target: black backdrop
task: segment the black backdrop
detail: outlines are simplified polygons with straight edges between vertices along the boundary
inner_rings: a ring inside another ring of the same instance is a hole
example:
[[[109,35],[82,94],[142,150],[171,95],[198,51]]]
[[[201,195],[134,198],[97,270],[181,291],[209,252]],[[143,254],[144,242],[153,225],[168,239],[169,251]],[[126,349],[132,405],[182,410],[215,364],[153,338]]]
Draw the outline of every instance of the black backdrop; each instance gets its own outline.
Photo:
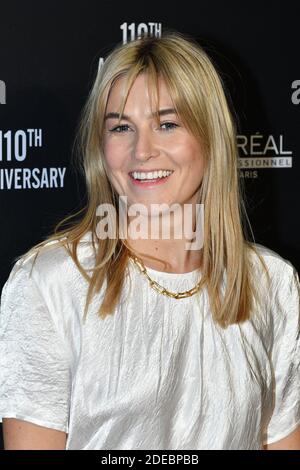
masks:
[[[73,141],[80,112],[100,62],[117,42],[130,40],[143,31],[158,35],[167,27],[192,35],[201,43],[214,60],[228,89],[238,120],[240,151],[240,175],[245,184],[248,212],[257,242],[268,246],[290,260],[299,271],[299,183],[300,169],[298,158],[300,147],[299,131],[300,93],[299,47],[298,36],[299,6],[294,2],[284,1],[262,2],[255,0],[244,2],[235,1],[161,2],[132,2],[88,0],[84,2],[73,2],[53,0],[36,1],[32,0],[12,1],[0,3],[0,203],[1,211],[0,252],[0,289],[6,280],[14,259],[49,233],[60,219],[81,206],[84,195],[83,185],[70,163]]]

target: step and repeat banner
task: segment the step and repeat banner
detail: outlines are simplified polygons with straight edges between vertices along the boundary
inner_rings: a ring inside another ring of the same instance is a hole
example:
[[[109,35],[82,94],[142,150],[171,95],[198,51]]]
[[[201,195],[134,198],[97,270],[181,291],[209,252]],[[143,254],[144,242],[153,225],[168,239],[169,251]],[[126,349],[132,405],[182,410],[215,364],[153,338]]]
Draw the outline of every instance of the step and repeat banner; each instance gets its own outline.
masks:
[[[1,2],[0,10],[0,194],[1,220],[0,243],[0,289],[6,280],[15,258],[50,233],[59,220],[82,207],[84,200],[84,185],[71,162],[72,149],[80,112],[98,69],[111,49],[119,42],[125,43],[145,34],[160,36],[166,27],[192,35],[208,52],[218,67],[230,96],[238,125],[239,165],[240,177],[244,184],[248,213],[257,243],[266,245],[290,260],[300,270],[299,243],[300,224],[299,219],[300,135],[300,69],[298,32],[299,7],[287,1],[262,2],[206,1],[176,3],[172,2],[116,2],[88,0],[84,2],[11,0]]]

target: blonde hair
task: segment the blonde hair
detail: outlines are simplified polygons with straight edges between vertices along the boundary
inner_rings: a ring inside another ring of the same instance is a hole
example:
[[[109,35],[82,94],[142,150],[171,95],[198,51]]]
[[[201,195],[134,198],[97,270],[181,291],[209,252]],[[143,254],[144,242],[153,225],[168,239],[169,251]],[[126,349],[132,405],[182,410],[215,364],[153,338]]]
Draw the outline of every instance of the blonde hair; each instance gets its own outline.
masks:
[[[213,319],[223,328],[235,323],[240,323],[250,318],[254,308],[254,300],[260,301],[255,285],[256,281],[250,255],[254,251],[266,268],[254,244],[247,240],[243,223],[247,217],[243,202],[237,165],[238,159],[235,124],[227,102],[221,78],[211,60],[203,49],[188,35],[169,30],[159,38],[144,37],[125,44],[120,44],[109,54],[97,75],[82,113],[77,141],[86,180],[88,199],[85,209],[75,215],[81,215],[80,220],[72,223],[72,216],[62,221],[52,236],[36,247],[41,248],[46,242],[60,238],[82,274],[89,282],[85,313],[95,293],[99,292],[106,278],[107,284],[102,303],[99,307],[99,315],[103,317],[113,313],[119,302],[129,255],[126,243],[118,237],[101,240],[96,237],[96,209],[99,204],[108,203],[116,206],[116,194],[107,176],[103,148],[104,117],[110,89],[118,78],[126,76],[127,84],[124,99],[120,107],[120,116],[123,112],[129,91],[136,77],[146,71],[150,84],[149,91],[157,98],[158,77],[164,79],[177,112],[185,126],[202,144],[205,157],[205,169],[198,201],[205,206],[204,237],[202,260],[203,286],[207,287]],[[91,230],[93,237],[93,247],[95,254],[95,265],[91,275],[80,264],[77,254],[78,244],[82,237]],[[226,274],[226,285],[223,294],[220,289]],[[62,225],[67,223],[69,227],[61,229]]]

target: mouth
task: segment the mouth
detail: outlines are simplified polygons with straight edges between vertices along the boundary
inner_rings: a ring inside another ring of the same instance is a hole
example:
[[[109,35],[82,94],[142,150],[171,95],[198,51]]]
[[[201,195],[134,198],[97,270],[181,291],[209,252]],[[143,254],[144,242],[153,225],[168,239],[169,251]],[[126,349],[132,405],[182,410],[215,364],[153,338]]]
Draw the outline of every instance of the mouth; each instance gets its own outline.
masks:
[[[134,185],[147,188],[153,186],[167,182],[174,172],[174,170],[158,170],[160,171],[146,172],[130,172],[129,175],[131,181]]]

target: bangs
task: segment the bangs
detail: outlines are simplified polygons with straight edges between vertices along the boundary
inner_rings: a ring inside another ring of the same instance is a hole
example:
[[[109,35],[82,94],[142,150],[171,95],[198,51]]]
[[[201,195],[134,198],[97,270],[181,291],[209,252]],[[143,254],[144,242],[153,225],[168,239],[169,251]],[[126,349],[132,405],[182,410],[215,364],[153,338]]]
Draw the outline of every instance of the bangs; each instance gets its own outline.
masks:
[[[150,103],[151,111],[155,117],[157,125],[160,121],[159,112],[159,77],[161,74],[159,73],[152,60],[150,60],[147,66],[140,64],[135,64],[128,72],[124,72],[117,78],[126,77],[126,80],[124,90],[124,96],[120,104],[120,107],[118,111],[119,116],[118,125],[120,125],[121,116],[123,115],[127,100],[131,89],[136,79],[140,74],[145,73],[147,78],[147,85]]]
[[[118,125],[120,125],[121,118],[123,114],[130,91],[137,77],[142,73],[146,74],[149,100],[151,109],[157,125],[160,123],[159,108],[159,80],[163,80],[166,86],[171,99],[173,107],[178,117],[189,132],[193,135],[208,148],[207,141],[209,133],[207,129],[208,122],[205,101],[202,94],[203,84],[197,80],[196,66],[193,63],[193,70],[195,73],[191,75],[187,66],[188,58],[181,52],[181,61],[178,60],[178,55],[171,48],[161,48],[156,42],[152,40],[140,45],[138,42],[134,49],[130,49],[134,44],[128,45],[128,55],[124,60],[117,74],[113,78],[110,89],[118,78],[124,78],[124,87],[123,96],[120,103],[118,111],[119,116]]]

